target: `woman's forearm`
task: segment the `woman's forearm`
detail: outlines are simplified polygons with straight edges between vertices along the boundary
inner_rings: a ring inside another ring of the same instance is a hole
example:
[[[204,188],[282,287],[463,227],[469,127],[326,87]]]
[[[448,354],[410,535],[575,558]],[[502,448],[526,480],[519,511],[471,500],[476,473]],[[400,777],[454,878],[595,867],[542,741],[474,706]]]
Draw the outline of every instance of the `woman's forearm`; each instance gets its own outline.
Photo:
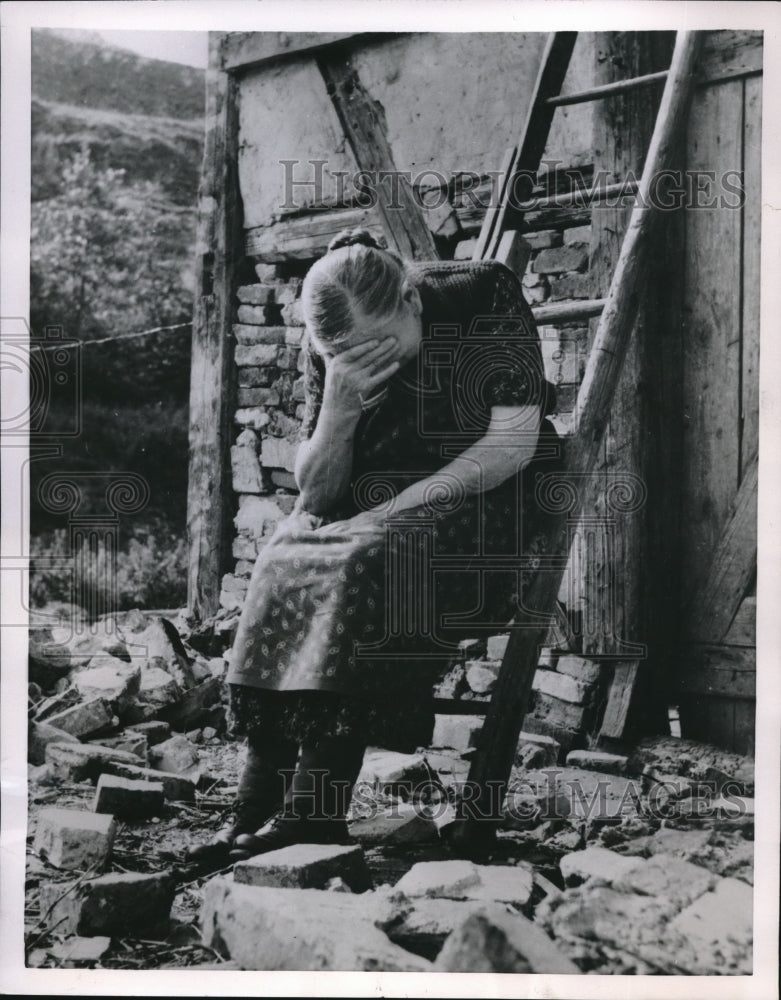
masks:
[[[315,430],[311,438],[300,445],[296,456],[295,475],[304,508],[314,514],[322,515],[345,494],[350,482],[353,456],[353,444],[355,429],[361,411],[354,412],[334,409],[324,401]]]

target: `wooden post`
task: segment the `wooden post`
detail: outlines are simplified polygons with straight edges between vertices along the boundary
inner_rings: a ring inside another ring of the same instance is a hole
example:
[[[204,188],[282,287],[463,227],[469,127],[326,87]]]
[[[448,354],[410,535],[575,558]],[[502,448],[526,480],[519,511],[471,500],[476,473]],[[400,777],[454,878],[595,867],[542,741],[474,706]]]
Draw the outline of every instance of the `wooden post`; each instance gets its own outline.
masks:
[[[601,445],[639,304],[637,289],[646,274],[651,247],[650,237],[657,213],[649,196],[652,179],[667,165],[686,118],[700,33],[680,32],[678,37],[635,205],[588,362],[579,398],[577,430],[566,443],[566,470],[573,488],[558,491],[558,498],[568,493],[558,505],[558,523],[551,528],[551,550],[559,558],[555,569],[537,573],[526,597],[526,606],[543,613],[553,609],[566,562],[566,519],[577,519],[585,497],[579,485],[593,472],[600,457]],[[505,790],[515,755],[518,737],[526,711],[540,646],[545,642],[548,623],[512,629],[482,733],[482,741],[469,770],[469,789],[475,796],[467,815],[456,823],[450,834],[456,844],[465,846],[479,838],[482,830],[493,832],[497,793]]]
[[[366,92],[352,64],[349,51],[340,46],[335,46],[317,57],[317,63],[345,134],[353,151],[359,170],[377,174],[379,195],[376,207],[382,218],[391,247],[408,259],[437,259],[439,255],[432,235],[426,223],[422,207],[416,200],[409,180],[397,170],[387,135],[382,107]],[[380,184],[384,175],[389,181],[387,188]]]
[[[651,687],[642,682],[655,661],[651,625],[664,635],[656,609],[659,580],[653,567],[661,547],[672,537],[672,530],[650,542],[648,517],[660,502],[671,515],[676,507],[665,489],[674,485],[660,479],[659,438],[650,432],[656,408],[665,389],[651,373],[652,361],[666,332],[656,330],[653,317],[658,309],[649,273],[639,278],[637,316],[599,453],[597,468],[584,503],[580,537],[582,577],[582,653],[587,656],[626,660],[640,667],[629,671],[626,663],[616,670],[615,683],[621,690],[619,704],[628,705],[633,687],[644,687],[643,704],[649,707]],[[607,184],[620,183],[628,176],[639,176],[653,130],[659,98],[657,90],[646,87],[620,92],[594,105],[593,142],[595,175]],[[643,77],[669,66],[673,43],[671,32],[608,32],[595,34],[594,86],[611,85],[628,77]],[[608,293],[629,222],[632,206],[599,203],[592,213],[590,267],[591,296],[598,299]],[[607,483],[637,482],[644,483],[646,500],[634,509],[612,510]],[[590,323],[590,343],[595,336],[598,320]],[[662,439],[668,446],[673,428]],[[650,260],[658,258],[658,243]],[[609,736],[617,736],[613,723]],[[660,684],[652,689],[662,695]]]
[[[218,611],[221,577],[228,567],[233,514],[231,489],[230,440],[236,399],[232,342],[230,338],[234,269],[241,253],[241,224],[237,169],[236,84],[232,77],[220,70],[220,35],[210,34],[204,162],[199,203],[196,282],[191,366],[188,500],[187,521],[189,552],[188,591],[188,612],[201,619]]]

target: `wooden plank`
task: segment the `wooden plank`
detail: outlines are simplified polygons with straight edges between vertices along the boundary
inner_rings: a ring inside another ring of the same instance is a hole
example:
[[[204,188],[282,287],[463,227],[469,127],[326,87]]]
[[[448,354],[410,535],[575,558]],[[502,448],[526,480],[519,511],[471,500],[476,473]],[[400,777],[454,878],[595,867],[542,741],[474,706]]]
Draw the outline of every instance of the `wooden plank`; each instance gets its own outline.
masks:
[[[690,595],[706,580],[739,484],[740,358],[741,213],[725,207],[691,208],[685,211],[683,368],[684,434],[681,468],[683,533],[681,539],[680,606],[689,604]],[[743,120],[742,81],[734,80],[695,91],[687,136],[686,166],[689,171],[715,171],[716,176],[742,162]],[[699,637],[685,615],[682,628],[684,637]]]
[[[343,209],[327,212],[291,217],[269,226],[257,227],[246,231],[244,243],[246,254],[269,263],[275,263],[290,260],[306,260],[321,256],[326,250],[331,239],[344,228],[366,227],[377,237],[383,235],[383,226],[376,213],[368,209]]]
[[[524,606],[532,611],[532,621],[519,620],[512,629],[487,714],[482,743],[470,766],[469,783],[476,796],[473,806],[450,833],[456,843],[465,846],[491,830],[492,824],[480,818],[490,816],[495,806],[496,788],[506,787],[514,758],[521,725],[526,712],[540,646],[544,644],[550,624],[538,625],[540,613],[553,612],[567,560],[568,522],[577,518],[584,499],[577,485],[593,472],[638,305],[636,290],[646,272],[656,215],[648,195],[653,176],[667,165],[675,142],[685,122],[699,40],[696,33],[681,32],[678,36],[656,126],[647,157],[640,188],[641,195],[633,213],[581,388],[580,417],[575,434],[564,442],[566,467],[576,485],[567,501],[555,503],[552,495],[546,505],[551,509],[550,552],[559,559],[554,570],[536,573],[524,597]]]
[[[600,315],[604,308],[606,298],[595,299],[556,303],[532,308],[532,312],[537,323],[550,325],[570,323]]]
[[[624,78],[574,93],[564,94],[548,98],[545,102],[550,106],[557,107],[589,102],[602,99],[611,98],[641,87],[663,84],[667,75],[667,69],[631,78]]]
[[[497,260],[505,265],[516,274],[519,280],[523,278],[531,253],[531,248],[528,242],[524,240],[519,230],[507,230],[503,235],[497,253]]]
[[[754,648],[711,644],[694,644],[684,647],[684,669],[677,678],[674,691],[723,697],[730,699],[754,699],[756,694],[756,653]]]
[[[246,70],[277,59],[311,53],[326,46],[355,37],[356,33],[312,32],[287,32],[253,31],[251,32],[230,32],[219,36],[219,66],[224,71]]]
[[[761,237],[761,183],[762,77],[757,77],[744,80],[743,107],[743,161],[745,200],[743,211],[742,268],[741,369],[741,390],[740,409],[741,429],[739,445],[742,478],[746,473],[749,462],[758,449],[759,417],[759,377]]]
[[[727,645],[756,647],[756,594],[744,598],[728,631],[725,635],[723,641]]]
[[[230,445],[236,396],[231,329],[234,270],[241,251],[241,221],[238,201],[236,83],[229,76],[211,67],[207,74],[207,105],[204,165],[200,195],[197,246],[196,294],[194,303],[189,416],[189,455],[187,521],[189,549],[187,610],[201,620],[219,610],[220,579],[229,567],[232,531],[232,507]],[[210,67],[216,66],[218,38],[210,37]]]
[[[698,65],[696,87],[707,86],[715,82],[737,77],[761,73],[763,65],[763,31],[724,30],[703,32],[704,37]]]
[[[616,663],[608,694],[608,699],[600,729],[600,738],[620,739],[624,737],[634,697],[640,670],[640,665],[638,661],[622,663]]]
[[[732,515],[722,530],[720,541],[716,549],[708,575],[702,588],[695,592],[689,618],[689,635],[698,640],[719,642],[723,640],[734,618],[756,568],[757,552],[757,503],[758,465],[756,455],[738,491]]]
[[[382,219],[390,245],[404,257],[410,259],[437,259],[439,255],[432,235],[427,225],[421,208],[413,194],[410,182],[396,167],[388,139],[382,109],[365,90],[352,63],[349,52],[341,50],[317,57],[317,63],[360,171],[376,172],[378,179],[385,173],[393,180],[387,190],[380,188],[376,209]]]
[[[510,158],[509,167],[501,179],[501,185],[486,214],[472,259],[478,260],[495,258],[502,233],[509,228],[518,228],[522,217],[512,206],[511,192],[518,201],[517,179],[525,173],[535,176],[545,149],[555,109],[545,103],[547,98],[559,94],[564,81],[578,32],[554,32],[549,36],[534,89],[529,98],[529,109],[520,138]]]

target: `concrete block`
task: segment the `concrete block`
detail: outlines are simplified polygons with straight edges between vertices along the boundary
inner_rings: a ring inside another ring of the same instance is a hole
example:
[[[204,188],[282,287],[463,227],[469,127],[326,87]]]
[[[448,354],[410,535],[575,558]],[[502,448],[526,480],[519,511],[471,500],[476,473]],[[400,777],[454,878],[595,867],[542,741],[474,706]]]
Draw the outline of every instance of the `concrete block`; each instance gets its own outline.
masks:
[[[45,760],[53,777],[66,781],[96,780],[106,769],[110,763],[124,764],[138,766],[138,758],[129,752],[97,745],[61,742],[48,744],[45,751]]]
[[[212,676],[186,691],[179,702],[159,710],[159,717],[167,722],[176,730],[180,732],[186,731],[204,723],[208,720],[210,709],[220,702],[223,686],[220,678]],[[172,768],[164,768],[168,770],[175,770]]]
[[[267,436],[263,438],[261,452],[261,461],[263,466],[269,468],[281,468],[293,472],[295,468],[295,459],[298,449],[298,442],[282,438]]]
[[[276,375],[276,369],[265,367],[250,366],[239,368],[237,377],[238,387],[243,388],[260,386],[267,387],[271,385]]]
[[[564,230],[563,235],[565,244],[590,244],[591,234],[591,225],[583,225]]]
[[[372,921],[372,900],[366,896],[307,889],[282,889],[242,885],[218,876],[204,886],[201,919],[203,945],[217,949],[234,960],[241,968],[250,970],[412,972],[430,971],[431,963],[393,944]]]
[[[131,764],[125,762],[109,761],[105,762],[102,767],[102,772],[133,780],[157,783],[162,783],[164,796],[167,801],[194,801],[195,797],[196,783],[191,778],[177,774],[140,767],[137,761]]]
[[[432,740],[432,747],[450,747],[461,752],[465,751],[479,744],[479,739],[483,726],[483,718],[479,716],[455,715],[442,715],[438,714],[435,718],[435,725]]]
[[[718,880],[714,890],[703,894],[671,921],[670,929],[684,936],[701,955],[718,955],[722,962],[745,974],[751,972],[751,948],[753,932],[753,888],[738,879],[725,878]]]
[[[81,696],[78,689],[74,684],[63,691],[45,699],[38,704],[34,716],[35,720],[40,722],[48,719],[53,715],[61,712],[68,708],[78,704],[81,700]]]
[[[268,387],[249,387],[238,389],[237,402],[240,407],[275,406],[280,406],[281,398],[278,390]],[[237,492],[261,492],[260,487],[251,489],[244,488],[246,473],[241,464],[241,456],[235,456],[232,449],[233,481],[233,489]],[[256,462],[257,456],[254,456]],[[262,480],[259,481],[262,486]]]
[[[237,296],[240,302],[252,305],[263,305],[273,301],[274,286],[270,284],[259,284],[240,286],[237,291]]]
[[[58,743],[69,742],[80,744],[78,738],[62,730],[45,723],[30,721],[28,725],[28,742],[27,759],[29,764],[40,765],[45,763],[46,746],[50,743]]]
[[[148,742],[149,746],[154,746],[162,742],[170,737],[171,733],[170,725],[164,721],[156,720],[150,720],[150,721],[132,724],[126,728],[145,736]]]
[[[602,665],[597,661],[569,654],[566,654],[558,657],[555,663],[555,669],[560,672],[586,684],[595,684],[601,676]]]
[[[99,961],[112,945],[112,938],[105,936],[87,937],[71,936],[63,940],[55,942],[47,951],[61,963],[76,965],[87,964],[93,964]]]
[[[579,974],[580,970],[565,953],[559,943],[553,941],[539,926],[520,914],[510,914],[499,907],[491,907],[466,917],[446,941],[435,963],[435,972],[569,974]]]
[[[574,733],[585,728],[588,715],[586,706],[571,703],[547,694],[542,691],[536,690],[532,712],[533,716],[545,722],[553,729],[569,730]],[[566,741],[556,736],[562,746],[566,746]],[[529,728],[528,716],[524,721],[524,727]],[[543,671],[537,671],[535,677]],[[552,673],[547,670],[543,673]]]
[[[150,749],[149,756],[150,766],[154,769],[182,775],[197,781],[196,775],[200,775],[201,770],[199,753],[185,736],[178,733]]]
[[[517,761],[524,748],[529,747],[539,752],[540,763],[536,766],[540,768],[557,765],[562,747],[557,740],[550,736],[522,731],[519,736]]]
[[[96,815],[87,811],[56,808],[45,808],[39,814],[33,850],[57,868],[83,871],[93,867],[102,868],[110,855],[116,832],[116,823],[111,815]]]
[[[488,637],[486,645],[486,656],[488,660],[496,660],[501,661],[504,655],[510,637],[509,634],[501,634]]]
[[[533,878],[532,869],[519,865],[514,866],[496,865],[477,865],[465,859],[416,863],[396,884],[395,889],[413,898],[418,897],[480,900],[486,902],[507,902],[523,906],[528,903],[532,892]]]
[[[643,859],[633,856],[625,856],[603,847],[591,846],[585,849],[564,855],[559,862],[561,873],[566,884],[570,886],[579,885],[587,879],[595,879],[610,883],[643,864]]]
[[[231,447],[231,460],[233,488],[237,493],[260,493],[263,485],[258,454],[258,438],[256,432],[249,428],[245,428],[238,436],[236,444]],[[245,405],[259,405],[260,400],[247,401],[242,398],[239,402]],[[269,390],[254,389],[239,390],[239,392],[264,392]]]
[[[114,712],[120,713],[139,690],[141,675],[139,664],[131,665],[115,659],[113,663],[104,663],[97,667],[93,666],[73,674],[73,680],[83,699],[90,700],[101,698],[109,703]]]
[[[567,766],[576,767],[619,775],[625,774],[628,760],[626,756],[597,751],[585,750],[572,750],[567,756],[566,760]]]
[[[575,273],[556,278],[551,278],[549,283],[550,289],[550,297],[552,301],[560,301],[570,299],[587,299],[591,297],[590,286],[590,278],[588,274],[579,274]]]
[[[449,935],[472,913],[483,910],[486,904],[480,901],[458,901],[447,899],[417,897],[413,899],[394,889],[382,887],[372,894],[375,902],[374,922],[395,943],[408,950],[431,960],[436,958]]]
[[[541,231],[527,233],[524,237],[531,246],[533,250],[541,250],[561,246],[563,242],[562,232],[556,230]]]
[[[160,667],[150,666],[142,670],[139,696],[147,703],[157,708],[161,708],[175,704],[181,700],[182,692],[176,680],[165,670]]]
[[[559,274],[567,272],[574,272],[583,271],[587,268],[589,256],[587,248],[574,245],[567,245],[543,249],[539,252],[532,265],[533,271],[539,274]]]
[[[466,679],[470,689],[477,695],[486,695],[491,694],[496,684],[502,660],[487,660],[485,661],[468,661],[465,665]]]
[[[151,937],[166,930],[175,893],[175,881],[167,874],[146,874],[129,873],[104,875],[83,882],[63,897],[64,883],[41,884],[40,899],[42,913],[52,906],[50,918],[60,931],[84,936]]]
[[[93,807],[94,813],[111,814],[123,819],[141,819],[159,815],[163,812],[164,790],[162,782],[157,782],[128,779],[112,775],[102,774],[98,781]]]
[[[233,332],[238,344],[245,346],[251,346],[257,344],[271,344],[278,345],[284,342],[284,327],[278,326],[263,325],[267,317],[270,319],[276,310],[260,306],[252,306],[247,305],[239,307],[238,313],[239,323],[233,325]]]
[[[535,673],[532,685],[533,689],[561,701],[578,705],[585,703],[589,696],[591,689],[591,685],[581,682],[570,676],[554,671],[538,669]]]
[[[118,723],[109,705],[103,698],[97,697],[50,716],[48,721],[49,725],[66,732],[75,737],[88,737],[92,735],[111,728]]]
[[[367,846],[385,845],[390,846],[405,844],[428,843],[437,841],[438,837],[437,827],[430,817],[424,816],[413,804],[405,803],[394,807],[391,811],[353,821],[349,827],[351,836]]]
[[[100,744],[111,749],[120,749],[134,754],[145,765],[147,761],[148,746],[148,742],[144,734],[127,732],[112,738],[102,740]]]
[[[164,617],[154,619],[146,629],[133,636],[133,645],[129,647],[133,655],[146,662],[147,668],[156,667],[162,669],[175,679],[182,691],[186,691],[196,684],[188,654],[174,625]]]
[[[237,345],[235,349],[234,356],[235,362],[237,366],[276,366],[277,344],[254,344],[252,345]]]
[[[686,906],[711,889],[719,879],[707,869],[672,855],[657,854],[616,878],[613,883],[615,888],[621,891],[631,891],[660,898],[675,905],[679,909]]]
[[[351,845],[298,844],[260,855],[234,865],[234,881],[241,884],[281,888],[324,889],[330,879],[340,877],[353,892],[362,893],[371,887],[371,878],[361,847]]]
[[[407,754],[390,751],[369,751],[365,756],[358,782],[367,784],[384,794],[394,794],[407,800],[413,796],[415,789],[428,785],[430,781],[429,771],[422,756],[418,754]]]
[[[711,829],[691,830],[681,830],[663,827],[648,838],[647,847],[651,854],[665,854],[690,860],[706,852],[714,834]]]

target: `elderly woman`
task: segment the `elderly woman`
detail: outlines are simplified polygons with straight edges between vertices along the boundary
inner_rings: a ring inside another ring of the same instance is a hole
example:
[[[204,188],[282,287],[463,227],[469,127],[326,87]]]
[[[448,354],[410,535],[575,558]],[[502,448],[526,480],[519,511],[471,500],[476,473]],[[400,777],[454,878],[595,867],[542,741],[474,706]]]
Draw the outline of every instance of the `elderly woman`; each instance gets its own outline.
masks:
[[[296,468],[300,499],[258,556],[237,630],[228,680],[236,729],[248,737],[248,759],[240,781],[234,820],[209,843],[190,852],[191,859],[221,864],[298,842],[343,842],[348,839],[345,814],[367,744],[408,751],[429,743],[434,725],[431,692],[435,673],[462,638],[495,632],[522,613],[523,579],[544,547],[543,517],[534,505],[534,470],[553,468],[559,450],[554,429],[543,419],[552,406],[552,388],[545,383],[536,327],[516,276],[496,262],[406,262],[379,245],[365,229],[341,234],[308,273],[301,292],[305,319],[305,411]]]

